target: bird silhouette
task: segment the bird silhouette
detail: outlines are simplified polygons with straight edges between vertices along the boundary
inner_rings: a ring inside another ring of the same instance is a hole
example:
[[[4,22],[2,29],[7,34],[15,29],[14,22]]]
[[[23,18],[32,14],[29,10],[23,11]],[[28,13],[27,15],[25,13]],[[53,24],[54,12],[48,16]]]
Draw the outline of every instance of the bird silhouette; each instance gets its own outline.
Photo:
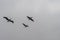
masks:
[[[30,27],[24,23],[21,23],[26,27]]]
[[[28,19],[34,22],[34,19],[33,21],[32,17],[27,16]]]
[[[2,17],[5,18],[7,21],[8,22],[14,23],[15,22],[7,17]]]

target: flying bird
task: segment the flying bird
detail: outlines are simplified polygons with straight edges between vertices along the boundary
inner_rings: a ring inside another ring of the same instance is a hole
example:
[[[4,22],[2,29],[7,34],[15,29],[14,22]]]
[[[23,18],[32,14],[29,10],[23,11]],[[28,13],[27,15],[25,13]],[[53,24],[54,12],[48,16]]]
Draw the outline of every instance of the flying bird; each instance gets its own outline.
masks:
[[[15,22],[7,17],[2,17],[8,21],[6,22],[10,22],[13,23]]]
[[[27,16],[28,19],[34,22],[34,19],[33,21],[32,17]]]
[[[22,23],[25,27],[29,27],[29,26],[23,23]]]

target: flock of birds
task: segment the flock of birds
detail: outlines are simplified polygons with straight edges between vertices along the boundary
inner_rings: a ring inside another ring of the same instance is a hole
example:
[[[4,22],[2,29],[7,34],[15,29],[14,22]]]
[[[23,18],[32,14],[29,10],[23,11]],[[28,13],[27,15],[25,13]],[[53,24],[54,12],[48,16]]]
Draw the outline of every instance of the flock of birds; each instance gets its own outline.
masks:
[[[15,22],[7,17],[2,17],[8,21],[6,22],[10,22],[13,23]],[[26,16],[30,21],[34,22],[33,18],[32,20],[33,17]],[[28,27],[30,27],[24,23],[22,23],[23,26]]]

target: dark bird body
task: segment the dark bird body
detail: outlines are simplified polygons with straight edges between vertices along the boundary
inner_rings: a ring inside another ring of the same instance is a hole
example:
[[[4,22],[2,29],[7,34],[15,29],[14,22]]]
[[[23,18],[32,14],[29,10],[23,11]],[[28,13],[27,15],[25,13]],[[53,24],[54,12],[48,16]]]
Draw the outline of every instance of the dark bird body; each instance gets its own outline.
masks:
[[[34,22],[34,19],[33,21],[32,17],[27,16],[28,19]]]
[[[6,22],[10,22],[14,23],[14,21],[6,17],[2,17],[4,18],[8,21]]]
[[[26,27],[27,27],[29,26],[23,23],[22,24]]]

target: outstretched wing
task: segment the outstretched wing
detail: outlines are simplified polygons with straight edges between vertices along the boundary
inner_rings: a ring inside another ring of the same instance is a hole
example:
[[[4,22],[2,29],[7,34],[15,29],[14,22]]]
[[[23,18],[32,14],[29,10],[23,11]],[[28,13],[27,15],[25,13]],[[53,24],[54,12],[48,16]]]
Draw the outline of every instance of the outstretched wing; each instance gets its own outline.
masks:
[[[13,23],[14,23],[14,21],[10,21]]]
[[[7,20],[9,19],[6,17],[2,17]]]
[[[34,22],[35,21],[31,18],[28,19]]]

